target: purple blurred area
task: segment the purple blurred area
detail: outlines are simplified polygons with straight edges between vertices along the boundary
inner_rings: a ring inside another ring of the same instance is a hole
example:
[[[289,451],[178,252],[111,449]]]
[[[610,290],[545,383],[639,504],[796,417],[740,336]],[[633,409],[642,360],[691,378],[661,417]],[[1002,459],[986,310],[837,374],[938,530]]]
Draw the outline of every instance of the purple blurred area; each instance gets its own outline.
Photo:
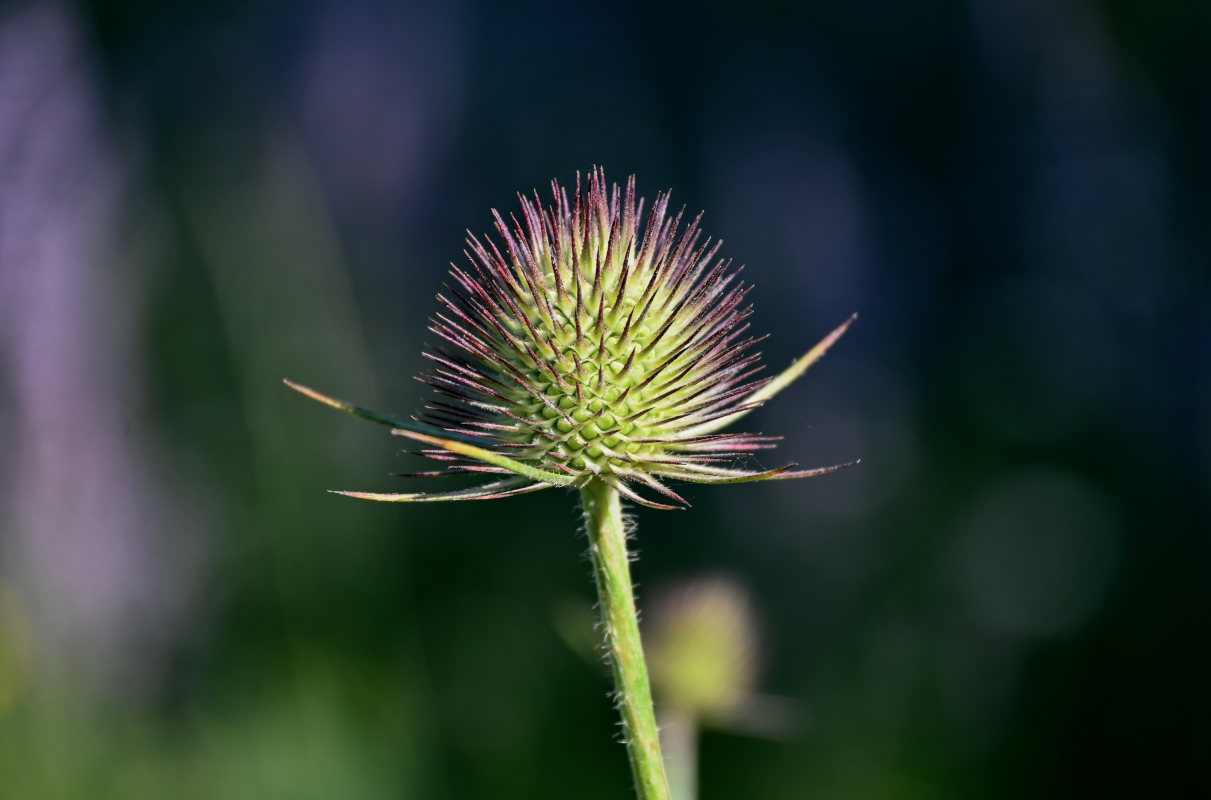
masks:
[[[224,0],[209,4],[24,0],[0,8],[0,798],[623,797],[630,787],[600,668],[576,657],[565,611],[591,599],[572,496],[557,493],[449,508],[376,506],[327,495],[324,489],[396,490],[384,473],[412,469],[386,432],[311,406],[279,384],[287,376],[368,406],[405,414],[425,397],[412,377],[448,264],[522,193],[602,164],[617,181],[634,172],[645,196],[670,188],[747,272],[769,370],[779,370],[855,310],[860,321],[809,375],[753,417],[785,441],[767,460],[863,464],[813,482],[687,489],[689,513],[637,512],[640,595],[703,571],[747,584],[762,627],[762,687],[803,707],[808,724],[787,742],[706,734],[700,780],[703,797],[1179,796],[1206,779],[1211,541],[1211,315],[1207,282],[1211,163],[1211,5],[1193,0],[1154,6],[1114,0],[982,0],[818,6],[759,1],[700,5]]]
[[[5,308],[0,323],[5,381],[3,564],[13,592],[26,599],[50,663],[85,680],[120,681],[128,692],[158,678],[166,647],[187,618],[202,545],[196,528],[201,504],[181,467],[143,422],[148,378],[140,353],[147,264],[124,240],[132,176],[100,102],[95,70],[75,18],[65,7],[45,3],[9,12],[0,33],[0,254],[0,294]]]

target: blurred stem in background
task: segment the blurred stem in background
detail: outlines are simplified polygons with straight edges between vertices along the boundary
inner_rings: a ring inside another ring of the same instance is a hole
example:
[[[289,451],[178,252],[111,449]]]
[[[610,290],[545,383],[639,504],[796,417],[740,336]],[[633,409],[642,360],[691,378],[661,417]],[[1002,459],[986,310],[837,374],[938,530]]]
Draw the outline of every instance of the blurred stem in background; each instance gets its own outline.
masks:
[[[445,793],[440,748],[428,737],[415,737],[393,754],[398,773],[386,780],[362,763],[346,767],[342,750],[365,750],[366,742],[349,743],[355,729],[340,716],[349,711],[330,698],[385,679],[343,652],[351,626],[340,616],[329,616],[326,590],[348,591],[345,602],[356,602],[344,575],[360,574],[366,582],[375,556],[374,525],[358,509],[307,503],[305,463],[292,456],[302,444],[289,406],[283,407],[277,382],[264,377],[286,370],[318,370],[355,386],[372,386],[373,378],[349,269],[313,165],[293,133],[286,129],[264,138],[253,137],[230,146],[221,165],[207,152],[197,153],[173,180],[184,230],[197,253],[216,300],[217,317],[233,362],[239,406],[233,410],[246,429],[240,455],[248,461],[245,475],[254,488],[247,501],[247,520],[238,532],[246,549],[243,557],[266,617],[265,626],[285,662],[266,656],[276,693],[244,713],[268,715],[264,740],[281,738],[282,760],[295,764],[281,780],[298,797],[329,796],[348,781],[382,782],[381,795],[368,788],[360,796],[389,796],[419,786],[440,796]],[[392,681],[379,685],[381,707],[408,709],[400,719],[382,718],[386,740],[433,728],[429,681],[418,624],[408,603],[392,608],[399,626],[390,629],[401,641]],[[325,457],[347,467],[364,458],[361,442],[346,434],[312,425],[304,439],[325,449]],[[311,548],[297,547],[298,541],[324,529],[339,530],[342,524],[367,533],[338,540],[315,535]],[[397,545],[392,551],[397,567],[407,553]],[[364,597],[366,614],[377,598]]]
[[[661,711],[659,715],[660,733],[672,800],[697,800],[699,723],[695,716],[689,712],[674,708]]]
[[[605,626],[606,642],[614,675],[617,700],[622,717],[625,740],[639,800],[670,800],[669,787],[665,774],[649,681],[640,634],[627,553],[625,525],[618,490],[594,480],[582,489],[586,524],[602,622]]]

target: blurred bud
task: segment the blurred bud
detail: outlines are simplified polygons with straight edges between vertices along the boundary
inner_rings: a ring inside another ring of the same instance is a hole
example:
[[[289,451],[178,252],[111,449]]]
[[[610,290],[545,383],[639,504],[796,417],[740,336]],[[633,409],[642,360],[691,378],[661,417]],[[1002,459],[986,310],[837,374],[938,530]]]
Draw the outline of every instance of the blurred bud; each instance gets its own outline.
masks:
[[[729,720],[746,705],[752,689],[757,669],[757,635],[755,619],[747,593],[733,581],[719,576],[681,583],[653,599],[650,606],[644,636],[653,688],[659,702],[669,710],[706,720]]]

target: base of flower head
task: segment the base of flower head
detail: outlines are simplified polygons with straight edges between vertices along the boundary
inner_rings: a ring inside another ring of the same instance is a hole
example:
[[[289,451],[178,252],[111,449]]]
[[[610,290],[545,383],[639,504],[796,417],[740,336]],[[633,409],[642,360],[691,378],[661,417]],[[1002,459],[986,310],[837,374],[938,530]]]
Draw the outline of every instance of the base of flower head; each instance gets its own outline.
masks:
[[[401,476],[431,478],[484,473],[513,476],[477,486],[448,492],[384,493],[332,490],[337,494],[356,498],[387,502],[430,502],[498,499],[554,487],[583,487],[592,482],[600,482],[614,488],[624,497],[647,507],[670,510],[689,507],[690,503],[659,479],[704,484],[728,484],[816,477],[856,465],[859,461],[798,471],[794,462],[772,470],[752,471],[723,468],[691,459],[672,459],[643,471],[612,467],[587,475],[549,472],[460,440],[433,435],[433,426],[373,411],[330,397],[303,385],[285,379],[287,386],[325,405],[392,427],[392,433],[437,448],[420,451],[420,455],[449,464],[446,469],[419,473],[408,473]],[[753,444],[767,445],[778,437],[760,437],[748,434],[706,434],[679,441],[691,456],[695,446],[727,439],[742,439]],[[657,502],[638,493],[628,482],[639,483],[672,500],[675,504]],[[829,336],[834,341],[851,320]],[[822,354],[819,344],[809,355],[814,354],[813,361]],[[803,374],[802,359],[791,367]]]

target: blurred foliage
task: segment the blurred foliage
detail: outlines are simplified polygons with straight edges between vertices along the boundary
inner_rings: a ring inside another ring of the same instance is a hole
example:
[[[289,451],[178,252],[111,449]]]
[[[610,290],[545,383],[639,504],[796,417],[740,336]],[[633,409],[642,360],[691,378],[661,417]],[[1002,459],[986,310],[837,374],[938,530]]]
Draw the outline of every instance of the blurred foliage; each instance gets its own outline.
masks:
[[[702,798],[1169,796],[1207,776],[1209,529],[1211,331],[1207,304],[1211,19],[1206,2],[714,3],[699,6],[348,2],[23,2],[0,8],[0,756],[0,798],[621,798],[630,788],[603,667],[592,668],[557,633],[562,607],[592,600],[573,496],[557,491],[480,506],[394,508],[351,502],[324,489],[396,489],[386,472],[408,468],[386,431],[326,412],[280,386],[286,376],[372,407],[406,413],[424,397],[412,377],[446,265],[515,193],[599,163],[649,193],[669,186],[747,268],[769,367],[780,367],[856,309],[860,322],[802,384],[756,415],[805,466],[864,458],[860,467],[807,484],[690,489],[686,514],[639,511],[639,596],[682,575],[723,568],[750,587],[763,633],[760,687],[803,704],[808,724],[789,742],[706,733],[702,742]]]

